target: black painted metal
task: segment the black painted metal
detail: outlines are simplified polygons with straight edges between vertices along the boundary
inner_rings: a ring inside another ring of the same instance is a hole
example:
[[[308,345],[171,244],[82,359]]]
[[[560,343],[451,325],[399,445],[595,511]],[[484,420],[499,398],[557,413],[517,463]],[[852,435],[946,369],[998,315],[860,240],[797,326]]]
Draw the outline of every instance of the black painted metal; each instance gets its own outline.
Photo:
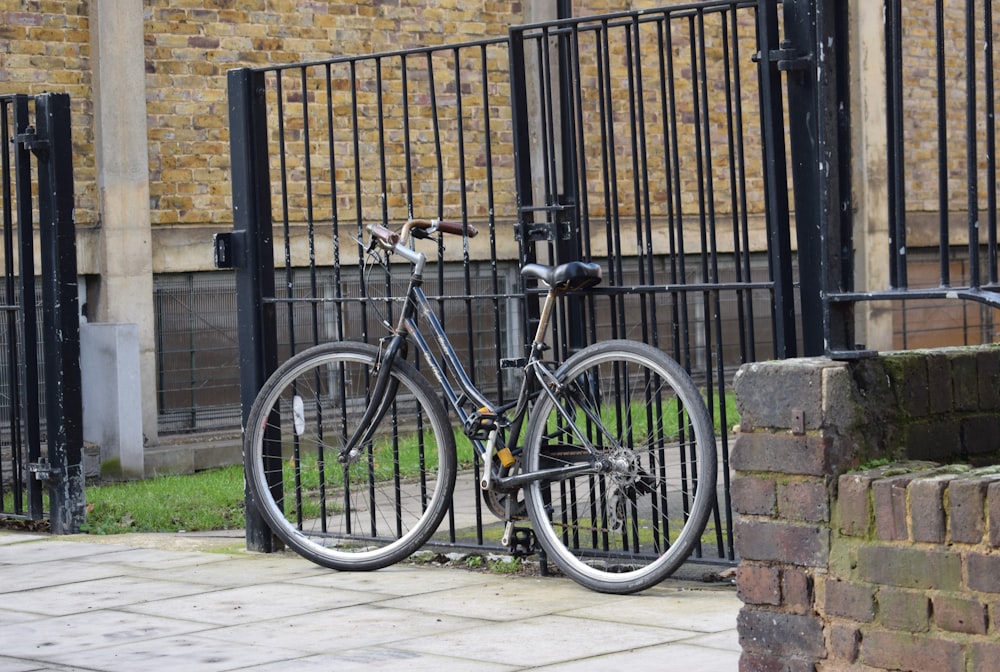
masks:
[[[245,69],[229,71],[228,90],[230,105],[230,133],[234,221],[234,231],[228,236],[231,263],[236,269],[241,398],[244,425],[257,392],[277,365],[275,304],[265,302],[264,298],[274,296],[274,265],[266,118],[263,73]],[[246,493],[246,531],[248,549],[270,553],[282,545],[269,529]]]
[[[38,221],[41,273],[46,392],[48,465],[40,465],[35,475],[41,479],[44,470],[48,469],[51,529],[57,535],[78,532],[85,519],[84,475],[82,465],[83,437],[82,387],[80,365],[80,338],[74,209],[73,166],[69,95],[52,93],[36,96],[36,131],[40,144],[32,149],[38,158]]]
[[[2,116],[2,181],[5,282],[4,304],[7,376],[2,413],[6,420],[2,430],[11,455],[0,460],[0,489],[6,497],[0,511],[4,516],[37,520],[44,517],[42,490],[48,486],[50,530],[60,534],[78,532],[84,520],[84,491],[79,316],[74,215],[74,198],[69,95],[52,93],[31,97],[20,95],[0,97]],[[37,302],[34,237],[37,231],[39,243],[41,302]],[[42,316],[42,360],[39,356],[37,310]],[[33,202],[33,185],[38,200]]]
[[[776,65],[783,66],[789,103],[788,128],[795,199],[797,254],[800,270],[800,292],[803,354],[808,356],[824,355],[828,350],[847,351],[854,349],[853,311],[850,304],[826,304],[822,298],[825,291],[848,291],[853,287],[852,242],[850,226],[850,198],[849,89],[847,4],[833,0],[787,0],[782,3],[785,35],[781,59]]]
[[[773,329],[775,334],[777,359],[797,356],[795,333],[794,298],[791,289],[793,283],[788,191],[786,186],[787,164],[785,141],[784,110],[780,71],[788,69],[789,55],[779,37],[778,3],[767,0],[761,0],[757,11],[758,21],[759,50],[755,56],[761,64],[759,76],[763,130],[764,170],[766,174],[765,201],[768,238],[768,253],[772,277],[777,279],[774,297]]]
[[[930,12],[903,12],[903,0],[883,0],[887,114],[886,118],[889,243],[889,286],[851,287],[848,268],[843,268],[841,283],[828,277],[824,296],[829,322],[834,331],[853,318],[845,308],[862,301],[896,301],[954,299],[983,303],[987,310],[1000,308],[997,253],[997,191],[994,41],[999,28],[995,23],[992,0],[962,2],[961,7],[936,0]],[[936,254],[938,270],[936,283],[915,285],[911,276],[918,245]],[[936,203],[937,227],[925,227],[917,243],[913,241],[914,201],[927,200],[928,194]],[[937,102],[933,114],[911,103],[914,99],[908,85],[934,83],[931,93]],[[912,155],[920,143],[911,139],[921,133],[937,139],[935,162]],[[925,41],[924,35],[934,35],[932,58],[911,59],[912,40]],[[851,343],[833,339],[826,350],[833,357],[854,356]],[[956,182],[964,184],[960,194],[955,191]],[[934,72],[925,77],[929,63]]]
[[[753,0],[726,0],[513,27],[506,38],[230,73],[234,180],[234,232],[219,245],[238,270],[241,296],[240,330],[244,372],[242,378],[244,413],[276,362],[318,341],[347,338],[375,342],[385,333],[379,323],[394,319],[404,277],[392,268],[368,267],[382,276],[362,279],[365,258],[356,242],[370,222],[396,225],[411,216],[464,220],[489,233],[487,244],[448,239],[429,264],[425,287],[475,386],[502,399],[512,391],[505,362],[522,357],[537,309],[538,289],[521,286],[517,270],[525,262],[561,263],[575,258],[599,261],[605,269],[604,287],[560,308],[552,343],[558,359],[588,342],[625,335],[661,346],[690,370],[712,404],[726,411],[728,385],[737,366],[758,357],[788,357],[797,347],[780,82],[787,60],[779,55],[777,5]],[[715,521],[716,538],[700,551],[703,558],[734,560],[728,476],[729,428],[723,420],[719,440],[724,482]],[[476,502],[477,528],[470,538],[449,518],[436,542],[453,546],[489,546],[491,518],[482,510],[475,477],[465,484]],[[761,207],[749,197],[748,171],[762,163],[768,207]],[[770,253],[756,255],[749,241],[755,218],[766,222]],[[261,328],[279,345],[277,359],[249,353],[263,337]],[[754,320],[765,315],[778,327],[772,340],[761,341]],[[763,48],[764,76],[750,58]]]

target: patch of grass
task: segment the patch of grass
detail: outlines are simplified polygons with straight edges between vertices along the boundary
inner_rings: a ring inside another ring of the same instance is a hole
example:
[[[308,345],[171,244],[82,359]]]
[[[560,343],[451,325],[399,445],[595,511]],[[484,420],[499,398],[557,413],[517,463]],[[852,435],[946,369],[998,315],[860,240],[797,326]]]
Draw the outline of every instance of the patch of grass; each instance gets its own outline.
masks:
[[[867,461],[858,467],[859,472],[879,468],[891,464],[893,460],[887,457],[882,457]]]
[[[94,534],[113,534],[129,532],[171,532],[228,529],[239,529],[245,527],[243,470],[239,465],[187,475],[164,476],[145,480],[87,487],[86,521],[81,530]]]
[[[500,574],[516,574],[520,572],[522,568],[522,562],[520,557],[502,557],[490,561],[489,566],[492,572]]]

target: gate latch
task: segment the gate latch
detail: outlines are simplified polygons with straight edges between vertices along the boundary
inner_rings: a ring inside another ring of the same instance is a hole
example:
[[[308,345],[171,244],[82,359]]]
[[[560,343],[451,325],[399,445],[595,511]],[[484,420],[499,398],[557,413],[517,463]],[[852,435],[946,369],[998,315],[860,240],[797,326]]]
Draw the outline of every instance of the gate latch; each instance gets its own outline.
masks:
[[[30,151],[36,154],[47,151],[49,143],[47,139],[39,135],[33,126],[28,126],[22,133],[16,134],[13,138],[14,144],[20,144]]]
[[[779,49],[768,51],[767,60],[777,64],[778,71],[785,72],[803,70],[809,67],[812,61],[812,56],[802,52],[794,47],[790,41],[786,40],[781,40]],[[757,63],[762,60],[761,52],[757,52],[752,57],[753,62]]]
[[[228,269],[241,267],[240,261],[243,248],[241,246],[245,237],[245,231],[236,231],[219,233],[213,234],[213,260],[216,269]]]
[[[521,211],[525,213],[541,212],[545,214],[544,221],[533,221],[529,223],[520,217],[515,232],[515,240],[526,242],[568,240],[572,238],[573,216],[574,206],[571,204],[555,203],[551,205],[522,207]]]
[[[38,462],[28,463],[28,470],[33,476],[35,480],[44,481],[56,480],[58,475],[46,457],[41,457]]]

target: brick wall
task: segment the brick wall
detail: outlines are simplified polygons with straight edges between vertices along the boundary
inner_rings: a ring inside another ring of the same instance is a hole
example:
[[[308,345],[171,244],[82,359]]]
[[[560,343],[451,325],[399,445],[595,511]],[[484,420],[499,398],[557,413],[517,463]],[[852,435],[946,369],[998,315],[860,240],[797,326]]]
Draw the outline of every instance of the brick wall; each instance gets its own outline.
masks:
[[[1000,462],[1000,346],[893,354],[850,363],[816,359],[746,365],[734,383],[742,421],[732,457],[736,549],[741,560],[737,582],[743,606],[738,624],[742,648],[741,671],[928,670],[996,670],[1000,664],[1000,551],[1000,469],[991,465]],[[889,464],[859,471],[876,460]]]
[[[521,1],[466,3],[453,0],[362,0],[350,3],[307,2],[302,0],[267,1],[202,0],[183,3],[155,3],[146,9],[146,56],[152,219],[154,225],[231,222],[226,74],[231,68],[298,63],[465,41],[505,35],[510,24],[520,21]],[[348,79],[337,95],[349,102]],[[365,110],[361,115],[374,121],[376,112]],[[363,82],[372,73],[362,73],[357,77]]]
[[[1000,662],[1000,627],[1000,552],[1000,473],[995,469],[922,469],[904,465],[841,475],[834,521],[836,551],[831,559],[822,605],[830,632],[829,660],[832,670],[858,663],[876,669],[995,670]]]
[[[90,40],[87,3],[80,0],[0,0],[0,95],[15,94],[37,95],[46,92],[68,93],[71,98],[71,112],[73,128],[74,172],[76,195],[76,221],[82,223],[96,222],[97,194],[95,158],[93,148],[93,126],[92,77],[89,66]]]
[[[145,3],[145,48],[152,215],[153,225],[208,224],[231,221],[228,178],[228,139],[225,72],[236,67],[298,62],[503,36],[510,26],[552,17],[552,4],[510,0],[470,3],[453,0],[364,0],[341,4],[306,0],[189,0],[167,3]],[[76,220],[83,225],[97,223],[90,61],[89,4],[80,0],[0,0],[0,94],[63,91],[72,96],[77,194]],[[907,135],[929,156],[936,154],[936,122],[933,92],[925,68],[907,69],[907,90],[912,92],[907,119],[916,125]],[[670,4],[653,0],[618,1],[584,0],[573,3],[573,14],[581,16]],[[917,210],[937,210],[932,181],[917,164],[907,174],[913,193],[926,195],[926,202],[910,204]],[[914,41],[910,56],[917,65],[925,62],[933,45],[932,37]],[[963,3],[945,2],[948,28],[964,26]],[[904,5],[904,14],[915,27],[928,18],[921,5]],[[964,95],[964,79],[956,74],[948,94],[958,100]],[[952,70],[960,70],[965,56],[950,48],[946,61]],[[961,133],[965,121],[959,104],[949,129]],[[758,146],[748,148],[747,161],[760,161]],[[725,126],[724,109],[712,117],[721,129]],[[953,152],[950,161],[964,167],[965,156]],[[962,188],[952,189],[957,207],[962,205]],[[680,58],[684,38],[682,25],[676,46]],[[713,41],[707,47],[714,56],[720,46]],[[762,199],[750,198],[751,207]],[[748,43],[743,52],[754,52]],[[923,123],[931,114],[933,123]]]

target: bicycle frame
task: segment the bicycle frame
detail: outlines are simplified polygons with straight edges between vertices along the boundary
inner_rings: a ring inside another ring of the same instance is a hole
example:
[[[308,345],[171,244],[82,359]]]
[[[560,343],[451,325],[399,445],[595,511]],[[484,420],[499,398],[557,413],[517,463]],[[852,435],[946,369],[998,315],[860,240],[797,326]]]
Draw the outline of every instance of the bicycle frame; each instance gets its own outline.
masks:
[[[391,246],[384,244],[380,246],[387,251],[399,254],[411,263],[412,268],[402,313],[383,351],[371,403],[367,407],[355,435],[346,445],[344,451],[352,458],[371,437],[378,422],[388,410],[394,391],[389,390],[393,360],[404,348],[407,337],[412,340],[427,363],[451,407],[455,412],[484,467],[480,487],[484,490],[494,489],[504,492],[512,492],[533,481],[558,479],[586,473],[602,473],[609,465],[597,455],[590,442],[578,429],[573,429],[594,458],[590,461],[531,472],[494,477],[491,461],[497,449],[501,430],[509,430],[507,447],[517,448],[530,403],[542,392],[554,396],[555,381],[548,365],[540,358],[544,348],[543,339],[558,293],[550,289],[542,308],[538,328],[529,350],[520,390],[515,402],[498,407],[484,396],[469,377],[422,288],[426,256],[399,241]],[[429,328],[445,363],[436,356],[418,324],[421,318]],[[492,425],[475,424],[478,419],[466,410],[466,403],[478,407],[475,416],[488,418]],[[575,423],[560,405],[555,404],[571,427],[575,427]],[[446,373],[445,365],[450,367],[459,389],[452,384]],[[490,429],[486,442],[476,436],[483,429]],[[509,418],[504,414],[512,409],[514,415]]]

